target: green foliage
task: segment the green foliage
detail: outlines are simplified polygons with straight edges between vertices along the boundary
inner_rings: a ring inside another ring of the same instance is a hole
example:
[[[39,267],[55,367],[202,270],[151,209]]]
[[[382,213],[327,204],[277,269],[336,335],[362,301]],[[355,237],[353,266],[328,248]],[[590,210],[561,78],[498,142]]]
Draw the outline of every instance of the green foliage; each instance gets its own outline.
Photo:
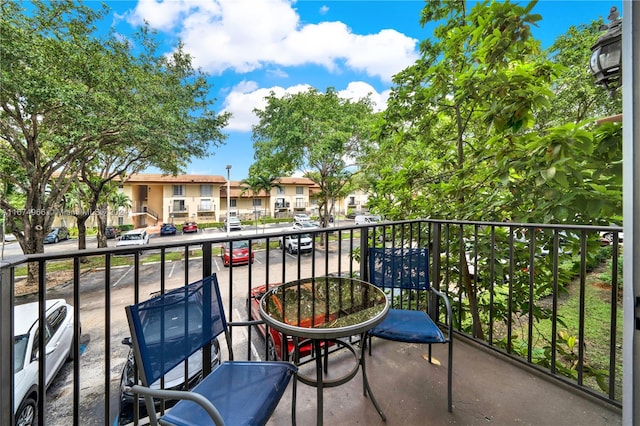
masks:
[[[542,53],[555,64],[562,66],[562,70],[552,87],[557,96],[547,110],[543,111],[536,117],[537,121],[536,128],[541,129],[566,123],[578,123],[593,117],[601,117],[616,114],[622,110],[620,93],[612,99],[602,86],[594,84],[594,78],[588,66],[576,66],[580,64],[589,64],[591,52],[590,48],[602,34],[601,30],[602,20],[583,24],[577,27],[571,26],[565,34],[560,35],[549,49]]]
[[[329,88],[324,94],[312,89],[302,93],[288,94],[279,99],[273,92],[267,98],[267,104],[264,110],[254,110],[259,119],[259,123],[253,127],[252,137],[256,161],[250,168],[250,176],[265,173],[275,176],[287,175],[297,171],[302,171],[320,187],[319,200],[323,218],[328,219],[329,203],[331,199],[338,198],[351,176],[350,165],[346,160],[350,158],[358,158],[360,152],[370,142],[370,124],[373,118],[371,103],[367,97],[356,102],[339,98],[335,89]]]
[[[598,101],[604,91],[598,89],[577,91],[579,85],[589,86],[587,66],[595,25],[582,32],[573,32],[555,44],[552,59],[541,51],[530,30],[542,17],[534,13],[535,1],[523,6],[506,1],[479,2],[469,11],[464,1],[442,2],[425,2],[421,17],[421,24],[435,23],[434,36],[421,42],[421,59],[396,75],[386,111],[380,116],[375,129],[378,149],[368,150],[365,174],[371,188],[369,207],[391,220],[421,217],[494,221],[581,224],[621,223],[622,203],[622,141],[620,124],[611,124],[595,127],[592,114],[609,111],[620,103]],[[507,283],[513,294],[512,313],[531,313],[539,320],[548,317],[548,311],[538,308],[534,302],[553,292],[552,256],[536,256],[532,264],[526,247],[516,247],[512,275],[500,259],[509,259],[507,233],[498,229],[495,242],[495,261],[490,259],[492,243],[487,229],[473,232],[466,230],[451,240],[451,251],[445,254],[458,261],[450,280],[459,284],[457,297],[464,305],[461,325],[481,338],[490,315],[504,322],[509,311],[504,296]],[[563,289],[576,274],[574,257],[580,252],[578,236],[570,236],[560,255],[559,284]],[[538,247],[551,249],[554,236],[545,232],[531,236]],[[588,259],[590,266],[597,264],[597,238],[589,238]],[[462,248],[471,241],[472,251]],[[491,278],[486,272],[491,268],[495,271]]]
[[[26,230],[20,243],[25,253],[42,252],[43,229],[50,228],[57,210],[63,207],[72,185],[85,194],[77,198],[86,202],[89,210],[95,210],[99,203],[109,203],[100,196],[110,181],[153,164],[168,173],[177,173],[185,167],[190,157],[206,155],[210,146],[221,144],[225,137],[221,132],[229,118],[227,114],[216,115],[212,109],[213,101],[208,96],[210,87],[204,75],[192,68],[190,59],[179,44],[171,55],[159,54],[153,32],[146,27],[141,28],[131,40],[120,39],[113,34],[100,35],[94,30],[106,9],[97,11],[73,1],[32,1],[28,13],[19,2],[2,2],[0,6],[3,18],[0,22],[3,37],[0,94],[0,179],[4,184],[0,189],[0,207],[7,211],[24,208],[43,213],[8,217],[11,228]],[[11,194],[20,194],[23,205],[13,204]]]

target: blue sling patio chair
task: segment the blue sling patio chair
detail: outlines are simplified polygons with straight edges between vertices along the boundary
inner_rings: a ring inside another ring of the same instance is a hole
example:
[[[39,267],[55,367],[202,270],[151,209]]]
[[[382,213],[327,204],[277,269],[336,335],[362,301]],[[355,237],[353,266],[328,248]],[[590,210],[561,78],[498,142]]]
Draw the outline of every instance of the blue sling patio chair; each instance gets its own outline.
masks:
[[[132,345],[141,383],[131,387],[131,391],[144,397],[151,424],[156,425],[261,425],[266,423],[278,404],[292,376],[292,422],[295,426],[296,386],[297,367],[288,362],[234,361],[228,325],[251,326],[261,321],[252,321],[227,323],[215,273],[201,280],[125,308],[132,338]],[[149,386],[211,342],[223,332],[225,336],[230,360],[222,363],[217,367],[190,391],[156,389]],[[153,398],[179,401],[158,418]]]
[[[384,321],[369,331],[369,352],[371,356],[371,336],[393,341],[409,343],[428,344],[428,360],[432,362],[432,344],[448,344],[448,411],[452,413],[452,311],[448,297],[430,285],[429,272],[429,251],[425,248],[370,248],[369,253],[369,281],[385,291],[391,298],[391,307]],[[444,302],[446,313],[445,335],[429,314],[430,298],[436,295],[435,306],[438,300]]]

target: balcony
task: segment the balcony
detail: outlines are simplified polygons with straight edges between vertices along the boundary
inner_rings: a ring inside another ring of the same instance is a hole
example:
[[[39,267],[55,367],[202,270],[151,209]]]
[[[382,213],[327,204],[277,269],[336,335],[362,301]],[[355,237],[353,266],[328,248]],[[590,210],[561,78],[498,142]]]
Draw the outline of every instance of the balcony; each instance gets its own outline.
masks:
[[[454,308],[453,414],[446,411],[446,356],[438,344],[433,347],[436,364],[426,362],[426,347],[373,340],[373,356],[366,358],[370,384],[387,417],[387,425],[460,423],[464,424],[621,424],[622,342],[620,256],[622,249],[621,228],[417,220],[379,224],[367,228],[335,227],[317,232],[327,238],[316,238],[311,254],[291,255],[277,248],[279,229],[229,239],[252,239],[256,262],[252,264],[224,268],[216,250],[227,238],[206,234],[180,239],[152,238],[150,245],[140,248],[100,249],[18,257],[0,265],[0,396],[0,424],[11,424],[13,385],[11,339],[13,305],[61,297],[74,307],[79,338],[74,343],[75,361],[67,361],[38,404],[41,425],[116,424],[120,400],[120,377],[129,349],[120,343],[128,334],[124,306],[149,297],[150,293],[177,287],[213,272],[217,273],[231,320],[246,320],[248,290],[259,285],[335,273],[367,276],[366,266],[358,262],[369,245],[430,247],[432,280],[451,297]],[[383,424],[370,400],[363,395],[361,374],[347,384],[325,390],[324,415],[327,424]],[[234,330],[232,336],[236,358],[265,359],[265,342],[255,329],[248,334]],[[298,383],[298,424],[315,424],[316,389]],[[27,262],[35,262],[44,273],[37,275],[37,291],[23,296],[25,280],[20,277]],[[593,330],[591,289],[611,308],[597,330]],[[277,425],[290,423],[289,401],[285,396],[268,424]],[[564,283],[567,291],[576,293],[575,324],[566,320]],[[481,319],[479,330],[470,322],[469,293],[472,288]],[[332,353],[329,374],[338,374],[343,366],[342,352]],[[569,348],[567,333],[586,343]],[[544,322],[555,333],[545,337],[539,325]],[[596,349],[592,335],[594,331],[600,336]],[[67,262],[69,271],[61,271],[60,262]],[[598,283],[590,281],[597,273]],[[44,358],[38,364],[44,371]]]
[[[211,204],[199,204],[197,210],[198,213],[209,213],[213,214],[215,211],[215,209],[213,205]]]

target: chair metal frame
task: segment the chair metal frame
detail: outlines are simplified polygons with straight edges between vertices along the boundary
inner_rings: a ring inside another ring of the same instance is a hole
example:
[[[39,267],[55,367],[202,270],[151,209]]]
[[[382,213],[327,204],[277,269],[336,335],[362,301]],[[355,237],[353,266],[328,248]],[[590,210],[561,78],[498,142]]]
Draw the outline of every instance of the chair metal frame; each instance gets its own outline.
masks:
[[[398,342],[428,344],[428,361],[432,363],[432,344],[448,344],[448,411],[452,413],[453,341],[452,337],[453,319],[451,304],[446,294],[431,286],[429,271],[429,250],[425,248],[416,248],[400,247],[398,248],[370,248],[368,254],[369,282],[390,293],[392,306],[386,319],[368,332],[369,344],[369,355],[371,355],[371,338],[376,337]],[[446,334],[444,334],[438,325],[438,301],[444,302],[446,313]],[[419,325],[423,331],[416,332],[415,325]],[[422,300],[421,294],[427,294],[426,300]],[[434,301],[432,295],[437,296]]]
[[[125,308],[131,334],[132,345],[141,383],[130,387],[131,392],[144,397],[151,425],[173,425],[182,423],[158,417],[153,399],[178,399],[176,405],[169,409],[164,416],[171,418],[171,413],[182,404],[179,411],[204,409],[211,422],[203,415],[203,422],[220,426],[228,422],[224,414],[207,396],[209,390],[221,387],[212,385],[217,381],[228,380],[220,385],[230,387],[229,374],[240,374],[252,378],[255,369],[257,380],[263,379],[260,374],[268,371],[270,382],[264,383],[271,388],[257,413],[262,417],[242,419],[242,424],[265,424],[282,397],[292,378],[292,424],[296,425],[296,396],[297,368],[293,363],[281,361],[234,361],[229,329],[233,326],[252,326],[263,322],[259,320],[239,322],[227,322],[216,275],[211,275],[203,279]],[[223,332],[226,340],[229,360],[222,363],[207,375],[190,391],[160,389],[153,389],[149,386],[181,363],[186,362],[189,356],[201,349],[206,360],[209,345]],[[157,324],[144,323],[144,315],[139,314],[146,309],[162,309],[159,323],[160,337],[158,353],[152,355],[146,345],[159,344],[155,334],[153,342],[145,328]],[[184,311],[183,327],[171,327],[164,315],[176,308]],[[202,315],[190,315],[194,301],[201,308]],[[234,389],[227,389],[223,398],[228,401]],[[174,342],[174,346],[166,346],[169,340]],[[176,305],[183,303],[184,307]]]

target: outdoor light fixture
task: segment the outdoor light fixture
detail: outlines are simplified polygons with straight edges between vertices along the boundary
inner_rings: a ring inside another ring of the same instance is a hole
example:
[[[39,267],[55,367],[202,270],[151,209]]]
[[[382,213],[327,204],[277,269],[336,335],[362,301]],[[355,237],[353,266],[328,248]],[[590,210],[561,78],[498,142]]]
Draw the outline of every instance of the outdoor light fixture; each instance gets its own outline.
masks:
[[[591,48],[592,52],[590,60],[590,68],[596,79],[596,83],[602,85],[613,96],[616,90],[621,84],[622,40],[622,19],[619,18],[619,14],[616,7],[612,6],[608,18],[610,22],[608,25],[602,25],[600,30],[607,30]]]

